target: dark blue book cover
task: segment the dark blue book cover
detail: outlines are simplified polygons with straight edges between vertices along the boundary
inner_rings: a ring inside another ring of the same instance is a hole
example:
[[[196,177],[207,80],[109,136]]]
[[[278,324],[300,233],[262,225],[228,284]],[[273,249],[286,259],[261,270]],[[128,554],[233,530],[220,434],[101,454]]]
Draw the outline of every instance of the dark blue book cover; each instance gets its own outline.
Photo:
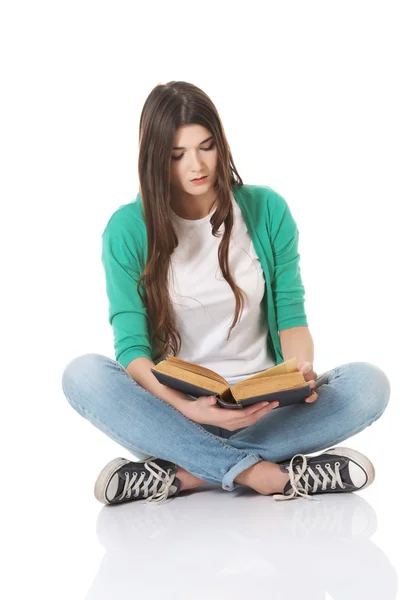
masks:
[[[152,372],[160,383],[174,389],[196,398],[200,396],[215,396],[219,405],[224,408],[237,409],[241,409],[246,406],[259,402],[277,400],[280,404],[274,410],[294,404],[304,402],[307,397],[311,395],[311,389],[309,383],[303,387],[278,391],[278,392],[264,394],[243,399],[236,401],[229,402],[221,398],[220,394],[207,388],[197,386],[167,374],[151,369]]]

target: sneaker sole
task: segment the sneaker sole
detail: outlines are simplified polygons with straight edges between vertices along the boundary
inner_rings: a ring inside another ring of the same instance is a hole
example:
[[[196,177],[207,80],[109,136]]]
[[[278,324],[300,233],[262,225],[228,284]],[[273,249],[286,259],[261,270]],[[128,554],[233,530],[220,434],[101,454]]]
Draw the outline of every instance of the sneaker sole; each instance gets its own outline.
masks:
[[[127,459],[121,458],[115,458],[108,463],[102,470],[98,476],[95,484],[94,491],[95,496],[98,501],[104,504],[113,504],[107,499],[106,494],[107,488],[112,477],[119,468],[131,461]]]
[[[357,488],[355,491],[366,489],[370,485],[372,484],[375,479],[375,469],[372,463],[366,456],[359,452],[349,448],[345,447],[336,447],[324,451],[324,452],[340,456],[344,456],[352,460],[363,468],[367,474],[367,480],[365,484],[361,487]]]

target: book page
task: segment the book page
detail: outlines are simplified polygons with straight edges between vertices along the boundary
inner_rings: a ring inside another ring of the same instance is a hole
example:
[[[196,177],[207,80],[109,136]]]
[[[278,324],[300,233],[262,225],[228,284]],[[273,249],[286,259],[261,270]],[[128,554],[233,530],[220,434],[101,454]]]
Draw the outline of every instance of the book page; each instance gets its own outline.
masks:
[[[226,384],[216,380],[188,370],[187,369],[183,369],[176,365],[166,361],[162,361],[154,367],[154,371],[166,374],[178,380],[192,384],[202,388],[209,389],[218,394],[222,394],[227,390],[229,390],[229,386]]]
[[[244,380],[238,383],[242,383],[245,381],[251,381],[257,379],[269,377],[279,375],[283,375],[295,372],[300,373],[297,367],[297,359],[294,357],[270,368]]]
[[[299,388],[303,387],[307,384],[302,373],[298,372],[285,375],[280,375],[267,378],[255,379],[250,382],[249,380],[245,380],[231,387],[232,393],[236,400],[241,400],[269,393],[279,392],[285,390]]]
[[[186,369],[190,372],[196,373],[203,376],[214,380],[224,384],[225,386],[229,386],[228,382],[220,375],[212,370],[193,363],[188,362],[178,358],[171,355],[167,355],[166,360],[160,362],[167,362],[168,365],[173,365],[182,369]]]

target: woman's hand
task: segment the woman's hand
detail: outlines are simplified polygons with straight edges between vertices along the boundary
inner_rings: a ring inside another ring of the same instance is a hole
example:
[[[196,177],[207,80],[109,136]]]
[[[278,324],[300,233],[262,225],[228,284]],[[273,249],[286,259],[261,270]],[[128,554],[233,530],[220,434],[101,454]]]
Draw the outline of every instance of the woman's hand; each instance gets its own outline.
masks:
[[[218,426],[231,431],[249,426],[257,421],[263,416],[278,406],[279,402],[275,401],[269,403],[259,402],[241,409],[228,409],[220,407],[215,396],[201,396],[198,398],[188,403],[183,414],[188,418],[198,423]]]
[[[306,381],[310,384],[311,390],[315,390],[316,386],[317,373],[313,369],[313,364],[309,362],[297,362],[297,366],[299,370],[303,375]],[[313,391],[310,396],[304,400],[308,403],[313,403],[318,397],[317,391]]]

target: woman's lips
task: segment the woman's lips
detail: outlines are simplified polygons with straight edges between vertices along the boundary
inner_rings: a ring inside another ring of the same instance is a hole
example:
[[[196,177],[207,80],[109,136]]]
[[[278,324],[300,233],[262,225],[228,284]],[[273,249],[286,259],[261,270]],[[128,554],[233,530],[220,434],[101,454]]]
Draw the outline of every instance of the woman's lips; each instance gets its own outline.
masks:
[[[200,184],[204,182],[207,178],[207,176],[203,177],[199,179],[195,179],[191,180],[192,182],[192,183],[196,184]]]

